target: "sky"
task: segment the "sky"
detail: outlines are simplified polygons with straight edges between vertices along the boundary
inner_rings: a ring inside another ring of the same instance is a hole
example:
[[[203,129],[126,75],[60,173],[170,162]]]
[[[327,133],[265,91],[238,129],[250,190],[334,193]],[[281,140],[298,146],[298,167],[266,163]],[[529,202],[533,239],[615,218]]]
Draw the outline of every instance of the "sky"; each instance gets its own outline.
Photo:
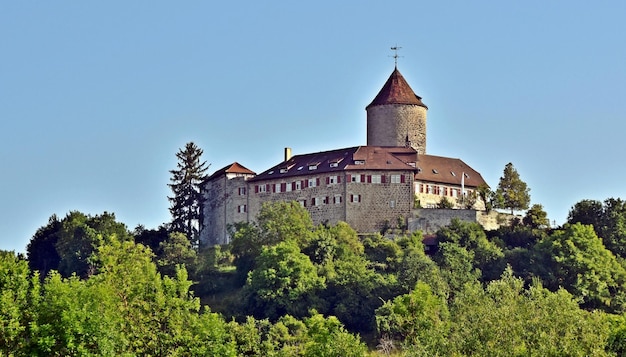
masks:
[[[506,164],[511,162],[531,189],[531,204],[542,204],[552,223],[563,224],[572,205],[584,199],[626,198],[626,149],[622,139],[626,132],[626,2],[618,1],[371,1],[156,1],[7,1],[0,3],[0,249],[24,252],[31,237],[54,214],[61,217],[74,210],[94,215],[110,211],[131,230],[139,224],[151,229],[169,221],[169,170],[176,168],[176,152],[190,141],[202,148],[211,173],[235,161],[259,173],[282,161],[284,147],[292,147],[294,155],[366,144],[366,108],[394,69],[392,46],[399,46],[398,69],[429,109],[427,154],[460,158],[479,172],[494,190]]]

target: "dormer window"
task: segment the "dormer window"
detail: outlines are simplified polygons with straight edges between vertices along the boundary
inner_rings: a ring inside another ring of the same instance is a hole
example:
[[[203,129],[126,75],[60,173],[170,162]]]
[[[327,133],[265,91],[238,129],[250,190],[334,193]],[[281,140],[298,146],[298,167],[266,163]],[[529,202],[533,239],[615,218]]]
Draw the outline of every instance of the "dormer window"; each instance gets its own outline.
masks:
[[[450,172],[453,177],[457,177],[456,176],[455,172],[452,171]]]
[[[407,164],[412,167],[416,167],[416,163],[414,162],[408,162]]]
[[[432,171],[434,174],[438,174],[438,170],[436,169],[432,169]]]
[[[365,164],[365,160],[355,160],[354,163],[356,165],[363,165]]]
[[[338,167],[338,162],[331,162],[330,165],[330,167]]]
[[[282,168],[281,170],[280,168],[280,173],[287,173],[288,171],[288,169],[286,168]]]
[[[316,170],[318,166],[317,164],[312,164],[314,165],[309,165],[308,168],[310,170]]]
[[[272,175],[274,173],[273,169],[272,171],[270,171],[269,170],[268,175]]]
[[[465,178],[469,179],[469,175],[466,173],[464,173]]]

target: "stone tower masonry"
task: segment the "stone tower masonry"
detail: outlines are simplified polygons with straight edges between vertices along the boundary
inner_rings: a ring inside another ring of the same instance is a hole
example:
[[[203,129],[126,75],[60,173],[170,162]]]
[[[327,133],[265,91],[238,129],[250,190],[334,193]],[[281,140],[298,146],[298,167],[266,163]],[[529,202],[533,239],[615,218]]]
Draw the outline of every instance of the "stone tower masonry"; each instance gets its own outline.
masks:
[[[426,154],[426,133],[427,107],[413,91],[396,67],[383,87],[371,103],[366,107],[367,115],[367,146],[409,146],[413,148],[420,154]]]

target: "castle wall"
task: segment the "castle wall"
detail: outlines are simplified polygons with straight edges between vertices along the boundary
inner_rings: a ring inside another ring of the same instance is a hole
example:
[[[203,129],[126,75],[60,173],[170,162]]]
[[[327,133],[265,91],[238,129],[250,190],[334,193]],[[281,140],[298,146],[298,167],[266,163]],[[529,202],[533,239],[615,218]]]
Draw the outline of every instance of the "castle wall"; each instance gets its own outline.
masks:
[[[413,200],[412,183],[412,172],[400,172],[350,171],[349,178],[346,184],[346,220],[356,231],[361,233],[378,232],[386,226],[396,227],[399,217],[404,222],[411,212]],[[385,175],[384,182],[378,183],[367,182],[369,177],[380,174]],[[392,176],[401,177],[397,182],[392,182]]]
[[[206,183],[202,193],[204,200],[200,233],[200,241],[210,246],[220,244],[225,244],[229,243],[230,239],[228,232],[228,225],[237,222],[244,222],[248,220],[248,200],[246,179],[250,176],[242,176],[224,175],[224,176],[216,178]]]
[[[406,143],[407,134],[412,147],[420,154],[426,154],[426,131],[427,109],[418,105],[393,104],[374,106],[367,109],[367,146],[395,146],[404,147]]]
[[[268,180],[250,183],[249,188],[249,213],[250,219],[254,219],[260,210],[264,202],[291,201],[297,201],[309,211],[314,224],[335,224],[340,221],[344,221],[360,232],[376,232],[382,229],[386,224],[395,226],[399,217],[406,219],[410,214],[413,200],[412,183],[412,175],[410,171],[387,172],[363,170],[363,171],[338,172],[332,174],[310,175],[286,179]],[[291,190],[287,191],[287,186],[291,186]]]

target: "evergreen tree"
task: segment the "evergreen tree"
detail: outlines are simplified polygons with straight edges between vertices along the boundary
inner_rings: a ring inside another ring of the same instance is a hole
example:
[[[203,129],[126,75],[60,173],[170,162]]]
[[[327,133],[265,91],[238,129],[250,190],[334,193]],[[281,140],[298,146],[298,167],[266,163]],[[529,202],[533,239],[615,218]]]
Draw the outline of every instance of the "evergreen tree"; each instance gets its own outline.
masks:
[[[530,199],[529,189],[524,181],[521,180],[519,174],[512,163],[508,163],[505,167],[503,175],[500,179],[496,194],[495,208],[510,209],[512,215],[515,210],[524,210],[529,207]]]
[[[173,197],[168,197],[171,204],[170,211],[172,218],[171,229],[185,234],[195,247],[198,245],[198,231],[200,216],[200,208],[201,198],[200,187],[206,176],[205,174],[208,168],[205,161],[201,161],[202,150],[192,142],[186,144],[184,149],[179,149],[175,156],[178,158],[177,169],[169,171],[172,176],[168,185],[172,189]]]

